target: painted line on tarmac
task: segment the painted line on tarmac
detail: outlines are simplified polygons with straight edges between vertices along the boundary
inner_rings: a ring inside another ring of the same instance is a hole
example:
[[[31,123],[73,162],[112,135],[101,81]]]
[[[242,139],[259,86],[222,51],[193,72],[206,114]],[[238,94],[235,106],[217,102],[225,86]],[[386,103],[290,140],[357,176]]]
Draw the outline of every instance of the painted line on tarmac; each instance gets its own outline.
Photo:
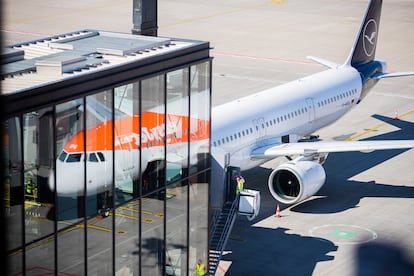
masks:
[[[126,207],[122,206],[117,208],[122,210],[129,211],[136,213],[140,212],[147,215],[152,215],[153,213],[154,212],[144,210],[140,210],[142,211],[135,209]]]
[[[0,30],[1,32],[10,33],[18,34],[29,35],[33,36],[46,37],[53,36],[53,34],[49,34],[36,32],[31,32],[16,30],[8,30],[2,29]]]
[[[390,122],[394,119],[390,119],[390,120],[379,124],[375,126],[360,133],[354,135],[344,140],[347,141],[351,141],[356,139],[364,135],[372,132],[378,130],[378,129],[387,125],[389,125],[389,121]],[[398,116],[398,119],[400,119],[408,116],[414,114],[414,110],[412,110],[408,112],[403,114],[403,115]]]
[[[287,59],[275,57],[271,57],[259,56],[250,55],[235,53],[224,52],[216,51],[213,50],[209,52],[214,56],[215,55],[223,56],[240,58],[244,58],[258,60],[264,60],[277,62],[292,63],[300,64],[315,65],[316,63],[312,61],[304,60]]]
[[[312,228],[308,231],[310,236],[320,239],[325,239],[330,241],[338,245],[352,245],[366,243],[379,238],[376,232],[368,228],[362,227],[357,225],[341,224],[325,224],[327,225],[316,226]],[[319,230],[319,234],[317,233]]]

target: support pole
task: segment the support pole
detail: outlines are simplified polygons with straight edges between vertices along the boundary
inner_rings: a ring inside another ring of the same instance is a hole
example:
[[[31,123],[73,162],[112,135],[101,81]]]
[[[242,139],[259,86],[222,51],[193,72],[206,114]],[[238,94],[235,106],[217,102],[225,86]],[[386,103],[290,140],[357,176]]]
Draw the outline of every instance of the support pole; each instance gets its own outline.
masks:
[[[157,28],[158,30],[157,21],[157,0],[133,0],[133,25],[132,34],[144,35],[151,36],[157,36]]]

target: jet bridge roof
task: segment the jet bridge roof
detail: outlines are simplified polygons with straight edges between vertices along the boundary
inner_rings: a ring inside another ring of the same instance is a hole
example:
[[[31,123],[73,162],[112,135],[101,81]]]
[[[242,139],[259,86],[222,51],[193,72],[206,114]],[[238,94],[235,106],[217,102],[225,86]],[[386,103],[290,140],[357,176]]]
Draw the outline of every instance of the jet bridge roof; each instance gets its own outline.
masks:
[[[82,93],[92,93],[103,88],[160,72],[197,62],[203,59],[209,59],[209,42],[171,38],[142,36],[138,35],[92,30],[82,30],[9,46],[1,50],[2,67],[1,74],[1,96],[6,99],[6,114],[15,112],[19,108],[31,108],[26,98],[30,96],[33,104],[40,105],[42,100],[38,96],[54,90],[53,101],[66,100]]]

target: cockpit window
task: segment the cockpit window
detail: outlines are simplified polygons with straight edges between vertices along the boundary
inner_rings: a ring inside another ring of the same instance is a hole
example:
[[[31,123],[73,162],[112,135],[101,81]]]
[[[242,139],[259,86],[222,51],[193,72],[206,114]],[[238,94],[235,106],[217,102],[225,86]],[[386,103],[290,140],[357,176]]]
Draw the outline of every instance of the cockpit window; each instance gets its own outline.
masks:
[[[64,162],[68,154],[64,151],[62,151],[58,158],[60,161]]]
[[[100,160],[103,162],[105,161],[105,158],[102,152],[97,152],[97,156],[98,155]]]
[[[78,153],[74,154],[69,154],[69,155],[66,161],[66,162],[70,163],[68,162],[80,162],[82,154],[81,153]]]
[[[99,162],[99,161],[95,153],[90,153],[89,155],[89,159],[87,159],[91,162]]]

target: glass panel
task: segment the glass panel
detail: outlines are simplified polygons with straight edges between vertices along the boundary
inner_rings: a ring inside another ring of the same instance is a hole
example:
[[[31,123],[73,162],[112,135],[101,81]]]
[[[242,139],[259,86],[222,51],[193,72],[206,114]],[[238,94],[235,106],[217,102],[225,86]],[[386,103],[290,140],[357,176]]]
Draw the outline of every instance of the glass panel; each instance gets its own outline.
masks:
[[[113,230],[111,217],[109,215],[112,208],[113,196],[113,168],[112,163],[113,157],[112,120],[113,96],[112,91],[106,91],[86,97],[86,121],[87,125],[86,138],[86,151],[87,155],[95,155],[96,151],[102,153],[105,158],[106,162],[98,162],[87,159],[86,166],[86,205],[87,209],[86,214],[88,219],[87,224],[87,273],[93,275],[109,275],[113,269],[112,262],[112,234]],[[96,218],[90,218],[97,216]]]
[[[189,200],[190,198],[189,215],[190,228],[189,235],[189,275],[193,275],[198,259],[203,262],[207,269],[208,259],[208,208],[208,195],[209,171],[195,176],[191,177],[190,181]]]
[[[22,145],[21,121],[19,117],[14,117],[2,122],[5,131],[4,142],[4,162],[9,165],[5,167],[5,178],[3,179],[5,192],[4,204],[5,210],[5,217],[7,220],[7,234],[6,238],[7,242],[8,260],[9,271],[10,275],[16,275],[22,272],[23,268],[23,254],[19,249],[23,247],[24,226],[22,222],[22,216],[24,213],[24,201],[23,197],[24,193],[22,172]]]
[[[54,239],[44,239],[40,241],[32,244],[26,247],[26,275],[54,275],[55,270],[54,261],[55,261],[54,254]]]
[[[142,240],[140,249],[141,255],[141,275],[163,275],[164,258],[164,201],[162,198],[158,198],[158,193],[156,193],[150,197],[142,198],[141,217]]]
[[[166,213],[166,269],[174,271],[175,275],[185,275],[187,270],[187,232],[188,194],[187,181],[181,180],[188,175],[187,171],[188,165],[189,101],[188,93],[189,87],[188,83],[189,75],[189,69],[185,68],[167,73],[167,119],[166,130],[167,152],[167,179],[166,204],[167,208]]]
[[[139,275],[140,258],[139,249],[139,231],[140,227],[139,218],[139,214],[140,206],[137,198],[140,194],[139,179],[139,156],[140,130],[139,125],[140,121],[139,112],[139,83],[133,83],[127,85],[115,88],[115,107],[116,111],[115,116],[116,121],[115,128],[115,133],[116,137],[115,142],[115,173],[116,203],[117,207],[115,213],[116,231],[115,240],[116,244],[115,251],[115,267],[116,275]]]
[[[141,182],[143,195],[148,195],[147,198],[142,199],[140,214],[141,232],[140,254],[141,264],[141,275],[162,275],[164,268],[164,262],[165,258],[164,249],[164,230],[165,166],[165,80],[163,75],[147,79],[142,81],[141,108],[142,112],[141,121],[141,163],[142,175]]]
[[[140,210],[139,200],[134,200],[116,208],[115,226],[116,230],[115,239],[116,244],[115,251],[115,269],[116,275],[139,275],[140,259],[139,236],[140,222],[139,224]]]
[[[53,233],[54,231],[54,213],[52,207],[54,197],[48,186],[48,180],[53,164],[53,116],[52,107],[29,113],[23,115],[23,143],[24,165],[24,187],[25,209],[25,240],[26,244],[39,240]],[[35,246],[26,247],[26,271],[34,267],[41,267],[47,270],[54,271],[54,245],[53,241],[44,241],[41,246],[42,250]]]
[[[167,186],[166,213],[166,273],[167,269],[175,273],[166,275],[186,275],[187,267],[187,258],[188,250],[187,237],[188,229],[187,231],[188,205],[188,189],[187,180]]]
[[[210,135],[211,85],[211,76],[210,61],[204,63],[195,65],[190,68],[190,118],[190,175],[198,173],[197,175],[190,177],[189,204],[189,241],[189,275],[194,272],[198,260],[202,260],[207,270],[208,262],[208,231],[209,227],[208,223],[209,197],[209,185],[208,187],[210,173],[209,170],[200,174],[199,172],[210,167],[209,157],[210,153]]]
[[[190,146],[190,175],[209,167],[210,121],[210,99],[211,95],[210,86],[210,62],[205,62],[207,63],[198,64],[191,67],[191,71],[190,82],[191,86],[190,105]]]
[[[117,205],[138,197],[140,193],[139,184],[139,139],[140,135],[139,126],[140,121],[139,112],[139,88],[138,83],[135,83],[115,88],[115,106],[116,110],[115,115],[115,163],[115,175],[116,203]]]
[[[186,68],[167,73],[167,116],[166,130],[167,152],[167,184],[178,181],[187,175],[186,170],[188,167],[188,119],[189,115],[188,82],[188,68]]]
[[[56,164],[55,175],[51,174],[49,181],[51,190],[56,190],[57,194],[57,202],[56,206],[57,220],[57,225],[59,230],[67,229],[60,232],[57,238],[58,247],[57,252],[58,271],[63,271],[70,274],[80,275],[84,275],[85,271],[84,263],[85,235],[83,218],[85,209],[84,206],[85,201],[84,194],[84,183],[85,158],[82,157],[84,153],[84,113],[85,107],[82,99],[79,99],[61,104],[56,106]],[[63,151],[67,153],[66,161],[62,161],[60,157]],[[68,162],[68,159],[72,154],[78,162]]]
[[[165,94],[165,89],[164,76],[162,75],[147,79],[142,81],[142,96],[141,108],[142,112],[141,121],[142,126],[141,131],[141,150],[142,156],[141,160],[142,180],[142,194],[145,195],[153,191],[158,190],[165,186],[165,104],[164,100]]]

